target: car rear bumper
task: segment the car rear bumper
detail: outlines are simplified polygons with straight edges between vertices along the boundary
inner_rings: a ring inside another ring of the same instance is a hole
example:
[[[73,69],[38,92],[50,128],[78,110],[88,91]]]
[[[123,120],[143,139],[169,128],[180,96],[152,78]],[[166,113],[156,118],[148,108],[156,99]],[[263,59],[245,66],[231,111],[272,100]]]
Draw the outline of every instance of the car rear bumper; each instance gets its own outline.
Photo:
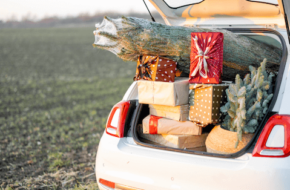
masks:
[[[159,190],[172,189],[257,189],[289,189],[290,185],[290,158],[262,158],[252,157],[250,153],[236,159],[210,157],[159,150],[140,146],[132,143],[132,138],[118,138],[110,136],[104,133],[99,146],[96,162],[96,171],[97,181],[100,178],[138,189],[155,189]]]

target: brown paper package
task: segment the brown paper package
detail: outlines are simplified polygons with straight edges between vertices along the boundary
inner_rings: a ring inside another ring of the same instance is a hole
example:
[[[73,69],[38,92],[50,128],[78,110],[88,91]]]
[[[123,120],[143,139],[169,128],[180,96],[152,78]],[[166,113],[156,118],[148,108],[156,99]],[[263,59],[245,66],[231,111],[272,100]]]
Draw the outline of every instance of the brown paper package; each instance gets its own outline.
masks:
[[[158,120],[157,133],[159,134],[163,134],[182,135],[201,135],[202,131],[202,127],[193,122],[189,121],[182,122],[169,119],[165,118],[161,118]],[[149,134],[149,125],[150,115],[146,117],[145,117],[142,122],[143,126],[143,133],[145,134]]]
[[[164,82],[154,81],[140,80],[136,83],[138,83],[138,89],[139,103],[148,104],[166,105],[171,106],[176,106],[181,105],[188,104],[188,92],[189,92],[188,88],[189,84],[188,82],[188,78],[182,77],[176,77],[174,82]]]
[[[150,115],[156,115],[154,116],[164,117],[170,119],[172,119],[178,121],[184,121],[188,120],[189,109],[189,105],[187,104],[185,105],[177,106],[171,107],[173,106],[154,105],[149,105],[150,113]]]
[[[174,135],[158,134],[152,135],[154,134],[144,134],[142,130],[142,125],[138,125],[138,132],[141,138],[148,140],[152,142],[156,143],[169,147],[176,148],[180,148],[182,149],[187,148],[187,149],[200,147],[204,147],[205,145],[205,143],[208,133],[207,133],[200,135]]]
[[[226,102],[226,94],[225,90],[228,88],[228,84],[206,84],[208,85],[200,84],[192,84],[189,86],[190,90],[194,90],[194,105],[190,106],[189,119],[194,122],[198,123],[204,126],[208,125],[209,124],[216,124],[222,122],[220,118],[221,118],[220,107],[224,105]]]

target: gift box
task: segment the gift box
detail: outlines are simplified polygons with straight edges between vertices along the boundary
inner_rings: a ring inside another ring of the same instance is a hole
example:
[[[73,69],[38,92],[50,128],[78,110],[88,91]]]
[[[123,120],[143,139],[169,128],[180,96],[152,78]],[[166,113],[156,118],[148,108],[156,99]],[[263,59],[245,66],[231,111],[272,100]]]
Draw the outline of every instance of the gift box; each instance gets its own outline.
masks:
[[[225,90],[228,88],[228,84],[218,84],[214,85],[214,84],[210,85],[200,84],[191,84],[189,85],[190,91],[190,106],[189,119],[192,121],[202,125],[205,126],[209,124],[216,124],[222,122],[222,117],[221,119],[222,114],[220,112],[220,107],[224,105],[227,101],[226,94]]]
[[[175,77],[175,82],[170,83],[168,82],[150,81],[144,80],[140,80],[136,83],[138,83],[138,89],[139,103],[150,104],[164,105],[173,106],[188,104],[188,94],[189,92],[188,87],[189,83],[188,82],[188,78],[181,77],[177,77],[176,79]]]
[[[156,134],[144,134],[142,130],[142,125],[138,125],[138,133],[140,137],[149,141],[153,142],[153,144],[155,144],[170,147],[175,148],[188,149],[192,148],[196,148],[200,147],[201,148],[205,147],[205,142],[208,135],[208,133],[203,134],[199,135],[176,135]]]
[[[190,66],[189,83],[198,83],[213,84],[217,84],[221,83],[221,78],[223,66],[223,33],[217,32],[192,32],[191,35],[191,41]]]
[[[145,117],[142,122],[143,128],[143,133],[146,134],[164,134],[183,135],[201,135],[202,131],[202,127],[201,127],[197,124],[193,122],[189,121],[182,122],[169,119],[156,116],[152,115],[148,115],[150,116]]]
[[[184,105],[176,106],[172,106],[154,105],[150,104],[149,107],[150,111],[150,115],[154,115],[156,116],[163,117],[179,121],[186,121],[188,118],[189,110],[189,106],[188,104]]]
[[[134,80],[140,80],[142,79],[152,81],[173,82],[174,82],[175,78],[176,68],[177,62],[174,61],[169,59],[164,58],[157,56],[147,56],[143,55],[145,56],[140,56],[138,59],[136,71],[136,76],[135,74]]]

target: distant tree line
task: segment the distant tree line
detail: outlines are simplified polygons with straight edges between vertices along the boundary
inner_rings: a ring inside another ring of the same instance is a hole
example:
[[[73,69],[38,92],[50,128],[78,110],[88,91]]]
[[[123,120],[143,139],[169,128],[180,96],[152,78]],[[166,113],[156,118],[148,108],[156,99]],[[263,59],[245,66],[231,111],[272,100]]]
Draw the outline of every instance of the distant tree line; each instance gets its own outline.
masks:
[[[52,27],[57,27],[78,26],[90,25],[93,23],[97,23],[102,21],[104,16],[107,16],[115,18],[119,17],[124,15],[125,16],[137,17],[146,19],[151,20],[149,13],[137,13],[133,12],[126,14],[119,13],[115,12],[108,12],[104,13],[97,13],[93,15],[86,13],[79,14],[78,16],[70,16],[63,18],[58,17],[56,16],[46,17],[39,20],[36,20],[32,17],[26,17],[19,21],[13,18],[8,20],[4,22],[0,20],[0,28],[31,28]],[[159,22],[164,23],[160,15],[156,12],[152,12],[152,14],[156,21]]]

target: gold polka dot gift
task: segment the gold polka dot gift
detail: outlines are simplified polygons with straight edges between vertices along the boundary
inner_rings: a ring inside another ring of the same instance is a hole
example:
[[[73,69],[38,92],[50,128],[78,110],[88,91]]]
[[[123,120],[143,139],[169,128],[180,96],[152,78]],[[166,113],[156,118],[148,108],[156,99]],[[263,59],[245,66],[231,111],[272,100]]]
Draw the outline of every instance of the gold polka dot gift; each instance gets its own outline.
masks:
[[[220,107],[224,105],[226,102],[226,94],[225,90],[228,88],[228,84],[190,84],[189,86],[191,96],[189,96],[189,97],[194,100],[188,100],[193,103],[191,103],[189,114],[189,118],[190,120],[202,125],[205,126],[209,124],[214,124],[221,123],[221,117],[222,115],[220,111]]]

